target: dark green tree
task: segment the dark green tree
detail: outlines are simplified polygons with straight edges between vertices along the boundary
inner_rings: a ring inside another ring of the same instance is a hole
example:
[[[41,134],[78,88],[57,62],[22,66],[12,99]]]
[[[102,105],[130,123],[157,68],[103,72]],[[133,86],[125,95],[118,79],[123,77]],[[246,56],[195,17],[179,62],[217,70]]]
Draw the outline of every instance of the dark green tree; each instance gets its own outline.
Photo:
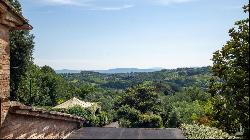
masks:
[[[151,112],[157,114],[161,111],[161,101],[158,93],[154,92],[155,88],[151,86],[146,83],[143,83],[128,89],[125,94],[121,97],[117,103],[116,107],[120,107],[124,105],[127,105],[138,110],[142,113],[146,113]]]
[[[10,99],[13,100],[17,100],[17,92],[19,87],[21,83],[22,77],[26,76],[26,72],[29,66],[32,62],[32,56],[34,45],[34,35],[31,34],[30,31],[25,31],[21,30],[19,31],[11,31],[10,34],[10,74]],[[21,5],[18,0],[9,0],[9,1],[13,6],[16,10],[17,12],[22,13],[22,10]]]
[[[17,99],[18,101],[27,105],[46,105],[49,99],[48,97],[42,94],[42,85],[41,87],[42,82],[41,80],[42,74],[39,67],[35,65],[31,65],[28,69],[27,73],[26,71],[27,76],[22,76],[21,82],[17,91]]]
[[[249,135],[249,18],[236,22],[235,25],[236,27],[229,30],[229,34],[231,38],[222,49],[215,52],[213,56],[213,65],[212,69],[214,77],[211,83],[210,90],[215,97],[215,104],[214,106],[215,110],[214,115],[214,119],[218,120],[219,124],[218,125],[223,128],[228,132],[233,133],[239,130],[241,125],[244,129],[246,134]],[[249,12],[249,4],[248,6],[244,6],[245,12]]]
[[[162,110],[161,105],[161,101],[159,96],[158,93],[154,92],[156,90],[151,86],[149,85],[153,84],[149,82],[145,82],[145,83],[129,88],[123,96],[118,97],[117,101],[115,104],[115,108],[117,111],[117,117],[119,118],[119,122],[121,126],[126,127],[151,127],[155,128],[162,127],[163,123],[161,118],[160,113]]]
[[[50,99],[50,101],[48,105],[53,106],[57,105],[57,100],[60,93],[59,92],[60,85],[58,77],[55,72],[51,67],[47,66],[43,66],[41,69],[41,71],[43,74],[41,79],[42,83],[43,90],[43,94],[48,96]]]

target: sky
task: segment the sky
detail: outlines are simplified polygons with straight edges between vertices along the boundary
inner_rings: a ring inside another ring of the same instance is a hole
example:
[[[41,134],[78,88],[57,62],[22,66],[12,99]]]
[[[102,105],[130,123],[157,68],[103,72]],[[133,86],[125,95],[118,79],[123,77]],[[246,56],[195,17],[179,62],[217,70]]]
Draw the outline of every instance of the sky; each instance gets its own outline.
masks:
[[[31,33],[35,35],[35,47],[33,56],[36,64],[40,66],[48,65],[55,69],[94,70],[117,68],[147,68],[160,67],[168,69],[183,67],[198,67],[212,65],[211,59],[214,52],[222,47],[229,39],[228,30],[234,26],[235,21],[240,20],[248,16],[242,9],[243,5],[247,4],[248,0],[20,0],[23,8],[23,14],[34,28]]]

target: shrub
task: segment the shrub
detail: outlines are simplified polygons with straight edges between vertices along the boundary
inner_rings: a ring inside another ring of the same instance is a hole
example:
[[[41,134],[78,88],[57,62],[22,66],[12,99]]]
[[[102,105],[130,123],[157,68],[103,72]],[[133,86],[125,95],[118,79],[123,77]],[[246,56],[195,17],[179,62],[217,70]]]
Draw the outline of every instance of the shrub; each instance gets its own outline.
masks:
[[[232,136],[231,136],[227,133],[217,128],[213,127],[208,127],[208,126],[193,124],[195,125],[182,124],[180,127],[182,130],[187,139],[238,139],[238,137]]]
[[[120,121],[118,122],[120,127],[126,128],[130,128],[133,127],[131,122],[129,120],[122,118],[118,120]]]
[[[111,122],[110,118],[111,118],[109,114],[106,112],[101,112],[101,113],[97,115],[97,118],[99,122],[98,123],[99,126],[103,126]]]
[[[127,105],[123,106],[117,110],[117,118],[119,118],[119,123],[121,127],[126,127],[128,128],[135,127],[136,124],[134,123],[137,122],[139,120],[139,116],[140,112],[137,110],[133,108],[131,108]]]
[[[205,116],[204,106],[202,102],[197,100],[196,101],[190,102],[182,101],[184,102],[178,102],[172,103],[171,111],[170,111],[168,115],[169,115],[168,122],[168,127],[178,127],[180,123],[181,124],[184,123],[188,124],[192,124],[195,120],[196,121],[203,116]]]
[[[137,127],[146,128],[161,128],[163,126],[163,122],[161,116],[156,115],[152,114],[141,114],[140,111],[137,110],[133,108],[131,108],[127,105],[125,105],[118,109],[117,114],[117,115],[119,119],[119,123],[121,127],[125,127],[129,128],[134,127],[139,128]]]
[[[81,106],[73,106],[75,107],[68,108],[66,111],[66,113],[74,115],[79,116],[85,119],[84,126],[87,127],[100,127],[105,125],[109,123],[110,121],[111,123],[111,117],[108,113],[104,112],[100,112],[100,114],[96,115],[93,114],[91,110],[82,108]]]
[[[163,125],[162,118],[160,116],[156,115],[152,115],[142,114],[143,115],[139,115],[139,120],[140,121],[136,122],[136,127],[151,128],[159,128],[163,127]]]
[[[208,126],[212,126],[213,121],[210,120],[212,119],[208,116],[204,116],[202,117],[197,119],[197,123],[203,125],[201,124]]]
[[[130,122],[134,122],[138,121],[139,116],[140,112],[137,110],[133,108],[131,108],[127,105],[125,105],[118,109],[117,113],[117,117],[120,118],[126,119],[132,121]]]
[[[83,108],[80,106],[73,106],[75,107],[71,107],[67,109],[66,113],[78,116],[88,119],[86,118],[90,118],[89,117],[92,113],[88,110]]]
[[[72,107],[71,107],[67,109],[66,109],[65,113],[66,113],[77,116],[81,117],[85,119],[84,126],[87,127],[99,126],[100,121],[97,118],[90,110],[82,108],[81,106],[74,106]]]

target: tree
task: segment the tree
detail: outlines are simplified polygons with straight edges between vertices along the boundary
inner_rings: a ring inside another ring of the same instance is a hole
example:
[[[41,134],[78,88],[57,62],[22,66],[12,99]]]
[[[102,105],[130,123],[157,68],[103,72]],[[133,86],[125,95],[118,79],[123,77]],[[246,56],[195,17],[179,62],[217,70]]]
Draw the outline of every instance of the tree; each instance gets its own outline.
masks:
[[[55,106],[57,104],[57,100],[60,93],[59,94],[60,85],[58,77],[55,72],[51,67],[47,66],[43,66],[41,69],[42,75],[41,82],[42,80],[43,93],[48,96],[49,96],[50,100],[49,105],[51,106]]]
[[[26,76],[26,72],[29,66],[32,62],[32,56],[34,45],[34,37],[29,31],[25,31],[22,30],[18,31],[11,31],[10,34],[10,74],[10,99],[13,100],[17,100],[17,92],[19,87],[21,83],[22,77]],[[22,13],[22,10],[21,5],[18,0],[9,0],[9,1],[12,5],[17,11],[17,12]]]
[[[236,27],[229,30],[229,34],[231,38],[222,49],[215,52],[212,59],[213,61],[213,65],[212,69],[214,78],[211,82],[210,90],[215,97],[215,102],[214,109],[215,107],[214,118],[219,121],[219,125],[224,128],[228,132],[234,133],[239,130],[241,125],[244,129],[246,134],[249,135],[249,18],[245,19],[237,22],[235,24]],[[249,12],[249,3],[248,6],[244,6],[245,12]]]
[[[146,83],[143,83],[128,89],[125,94],[121,97],[117,103],[116,107],[120,107],[124,105],[127,105],[138,110],[142,113],[146,113],[151,112],[157,114],[160,112],[161,108],[161,102],[158,93],[154,92],[154,88]]]
[[[94,94],[92,93],[96,92],[96,88],[93,86],[89,84],[84,84],[80,85],[80,87],[76,89],[76,94],[79,98],[80,96],[80,99],[84,100],[89,94]]]
[[[140,112],[134,108],[127,105],[125,105],[121,107],[117,110],[117,116],[119,119],[120,125],[123,127],[134,127],[136,126],[136,122],[139,120],[139,116]]]
[[[162,119],[160,115],[161,109],[161,102],[159,96],[156,92],[153,91],[155,90],[151,85],[150,87],[151,83],[146,82],[138,85],[128,89],[125,94],[121,97],[119,97],[117,103],[116,101],[115,107],[117,111],[117,117],[118,115],[120,125],[124,127],[154,127],[159,128],[157,127],[162,127],[163,124]]]
[[[26,73],[27,76],[22,76],[21,82],[19,85],[17,92],[17,99],[18,101],[28,105],[46,105],[47,100],[48,102],[47,96],[44,96],[42,93],[42,89],[41,82],[42,84],[41,78],[42,74],[39,67],[35,65],[30,65],[27,72]]]

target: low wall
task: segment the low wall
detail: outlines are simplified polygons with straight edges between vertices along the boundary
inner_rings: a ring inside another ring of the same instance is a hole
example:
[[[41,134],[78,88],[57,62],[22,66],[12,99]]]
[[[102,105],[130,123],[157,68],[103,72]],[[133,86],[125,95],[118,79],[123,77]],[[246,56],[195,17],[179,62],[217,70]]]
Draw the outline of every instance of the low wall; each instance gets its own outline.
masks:
[[[1,127],[0,132],[0,138],[3,139],[15,139],[19,138],[26,139],[61,139],[68,135],[69,134],[74,130],[79,128],[84,120],[81,118],[77,117],[67,114],[55,112],[50,112],[25,106],[12,106],[9,110],[7,115]]]

